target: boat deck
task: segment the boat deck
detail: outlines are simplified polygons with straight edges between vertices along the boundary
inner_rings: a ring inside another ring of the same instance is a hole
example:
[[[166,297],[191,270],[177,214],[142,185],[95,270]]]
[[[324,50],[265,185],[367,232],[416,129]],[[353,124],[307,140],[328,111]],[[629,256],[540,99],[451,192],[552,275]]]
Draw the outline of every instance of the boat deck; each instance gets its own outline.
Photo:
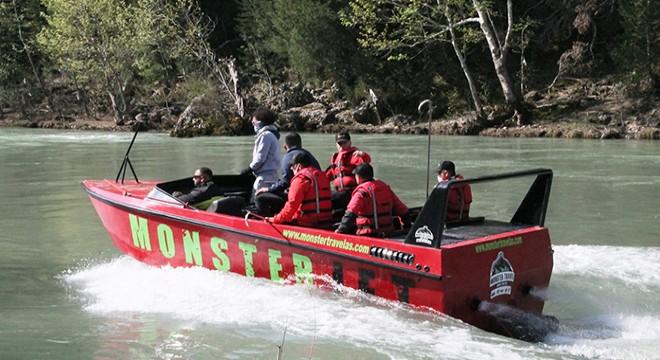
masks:
[[[456,243],[467,240],[489,236],[522,229],[530,226],[528,225],[520,225],[507,222],[491,220],[485,220],[477,224],[471,224],[460,226],[446,228],[443,233],[442,243],[443,245]]]
[[[482,220],[484,221],[473,222],[462,225],[448,227],[444,229],[441,244],[446,245],[453,244],[468,240],[490,236],[507,232],[523,229],[530,226],[528,225],[513,224],[508,222],[489,220]],[[401,231],[388,238],[394,240],[402,242],[406,239],[407,231]]]

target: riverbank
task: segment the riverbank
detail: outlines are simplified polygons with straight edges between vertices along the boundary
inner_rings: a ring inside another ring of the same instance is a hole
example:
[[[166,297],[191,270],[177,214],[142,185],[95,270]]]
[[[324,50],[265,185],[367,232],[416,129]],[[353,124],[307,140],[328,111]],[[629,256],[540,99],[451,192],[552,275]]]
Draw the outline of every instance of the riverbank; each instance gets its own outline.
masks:
[[[525,97],[528,110],[526,115],[519,117],[491,112],[485,121],[478,122],[473,113],[433,119],[430,133],[440,135],[468,135],[498,137],[536,137],[602,139],[639,139],[660,140],[660,112],[656,96],[624,97],[616,86],[605,82],[576,82],[559,89],[528,93]],[[145,128],[151,131],[166,132],[178,137],[230,134],[238,135],[250,133],[251,129],[239,124],[243,121],[237,118],[225,119],[221,122],[223,130],[218,132],[218,120],[213,118],[214,109],[198,101],[194,101],[184,109],[170,109],[166,113],[160,109],[140,113],[123,125],[117,125],[111,116],[90,117],[70,116],[63,119],[51,119],[47,115],[29,120],[23,119],[20,114],[3,109],[3,116],[0,120],[0,126],[107,131],[132,131],[137,123],[146,124]],[[344,129],[357,133],[428,134],[428,115],[417,116],[395,115],[382,119],[376,107],[367,105],[356,108],[348,108],[345,102],[326,103],[322,95],[308,103],[281,111],[278,124],[283,131],[334,133]]]
[[[651,125],[634,121],[626,121],[622,124],[603,123],[598,121],[588,120],[593,117],[598,118],[597,112],[589,111],[570,113],[570,117],[581,120],[571,121],[567,119],[562,119],[518,126],[505,124],[501,126],[486,128],[475,131],[475,127],[468,117],[459,117],[432,121],[432,134],[439,135],[473,135],[493,137],[531,137],[602,139],[635,139],[660,140],[660,129],[657,125]],[[15,121],[7,118],[0,122],[1,126],[75,130],[122,131],[133,131],[135,122],[131,122],[122,126],[117,126],[110,116],[97,119],[91,118],[78,118],[65,121],[44,119],[35,122]],[[382,125],[362,124],[346,124],[321,127],[318,132],[332,133],[343,127],[355,133],[423,134],[427,134],[428,123],[420,122],[412,124],[398,124],[390,122]],[[171,128],[152,130],[168,133],[172,132]],[[282,130],[290,131],[295,130],[287,126]]]

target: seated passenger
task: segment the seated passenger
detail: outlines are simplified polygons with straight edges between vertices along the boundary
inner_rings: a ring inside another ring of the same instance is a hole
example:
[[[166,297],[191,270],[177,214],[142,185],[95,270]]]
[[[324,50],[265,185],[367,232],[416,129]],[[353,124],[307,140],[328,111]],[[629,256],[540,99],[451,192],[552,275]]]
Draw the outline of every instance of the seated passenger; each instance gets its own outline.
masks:
[[[210,168],[205,167],[201,167],[196,169],[193,177],[194,187],[184,192],[175,191],[172,195],[183,202],[200,209],[206,210],[213,201],[220,198],[224,195],[221,190],[213,181],[213,174]]]
[[[267,217],[266,220],[273,223],[292,223],[300,226],[313,227],[330,227],[332,219],[332,209],[330,197],[331,193],[330,184],[324,172],[319,169],[314,167],[311,156],[304,151],[295,155],[291,162],[291,168],[294,173],[288,192],[288,199],[281,211],[273,217]]]
[[[459,221],[465,221],[469,219],[469,215],[470,205],[472,201],[472,196],[470,184],[462,184],[460,185],[452,186],[448,194],[448,202],[445,219],[446,222]],[[455,173],[455,164],[450,161],[446,160],[439,163],[437,170],[438,174],[438,182],[442,182],[452,180],[460,180],[464,177]]]
[[[355,178],[358,184],[353,193],[339,227],[335,232],[380,237],[384,237],[394,230],[393,216],[399,216],[405,229],[410,227],[409,209],[393,192],[387,184],[380,180],[374,180],[373,167],[368,163],[360,163],[354,170]]]
[[[371,162],[370,156],[365,152],[352,145],[350,134],[346,130],[335,135],[335,140],[338,151],[333,154],[331,158],[331,164],[326,170],[326,174],[335,187],[332,196],[333,209],[345,209],[350,200],[353,189],[357,186],[356,180],[353,171],[357,165],[364,162],[368,163]]]
[[[290,163],[294,156],[299,153],[307,153],[311,158],[311,163],[313,167],[320,169],[319,163],[311,153],[302,147],[302,140],[300,135],[296,132],[291,132],[284,137],[285,143],[284,148],[287,153],[283,156],[281,171],[282,177],[274,184],[268,187],[263,187],[256,190],[256,194],[255,203],[259,214],[263,216],[272,216],[280,211],[283,207],[287,199],[287,191],[290,185],[291,180],[294,175],[290,167]]]

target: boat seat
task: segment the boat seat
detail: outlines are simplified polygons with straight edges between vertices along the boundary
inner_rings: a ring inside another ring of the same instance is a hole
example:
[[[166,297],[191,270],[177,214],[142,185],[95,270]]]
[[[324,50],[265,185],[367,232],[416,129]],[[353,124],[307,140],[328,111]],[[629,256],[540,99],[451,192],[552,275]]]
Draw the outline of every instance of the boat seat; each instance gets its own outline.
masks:
[[[190,205],[198,209],[203,210],[207,210],[210,205],[215,201],[216,201],[224,197],[222,196],[215,196],[210,199]]]
[[[233,191],[229,192],[230,191],[224,193],[225,198],[226,197],[240,197],[245,199],[246,201],[250,199],[251,195],[251,191]]]
[[[245,205],[245,198],[238,196],[229,196],[216,200],[211,203],[207,209],[207,211],[212,212],[230,215],[238,216],[242,216],[242,209]]]

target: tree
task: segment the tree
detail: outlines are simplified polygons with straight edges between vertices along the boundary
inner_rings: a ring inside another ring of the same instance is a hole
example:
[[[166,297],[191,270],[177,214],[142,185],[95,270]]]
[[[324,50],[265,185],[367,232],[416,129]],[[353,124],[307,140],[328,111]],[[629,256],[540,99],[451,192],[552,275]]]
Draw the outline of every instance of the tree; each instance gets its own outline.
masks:
[[[99,93],[104,90],[109,97],[115,121],[119,126],[124,124],[130,102],[130,95],[134,80],[135,63],[138,63],[139,47],[136,43],[136,29],[131,7],[121,0],[43,0],[48,10],[46,17],[48,25],[39,36],[39,42],[55,61],[62,72],[70,74]]]
[[[657,45],[660,41],[660,8],[655,1],[647,0],[629,0],[619,3],[619,12],[622,18],[624,33],[618,37],[611,52],[617,62],[630,76],[634,83],[641,81],[652,81],[656,77],[660,76],[660,49]]]
[[[361,52],[352,30],[342,26],[338,13],[348,2],[341,0],[326,1],[318,0],[301,0],[297,1],[283,0],[264,1],[260,0],[241,0],[241,9],[240,32],[248,51],[245,52],[253,58],[247,63],[254,63],[256,59],[268,79],[274,73],[285,75],[300,82],[318,85],[326,81],[335,82],[341,89],[355,84],[366,61],[365,56]]]
[[[141,0],[135,1],[113,0],[43,0],[48,10],[46,17],[49,25],[40,33],[39,42],[56,63],[57,69],[77,87],[90,90],[97,99],[107,96],[117,125],[123,125],[134,104],[140,90],[162,94],[175,83],[187,79],[191,73],[201,73],[205,71],[220,79],[227,93],[233,94],[237,112],[242,113],[242,100],[236,91],[237,77],[230,61],[219,61],[207,42],[213,24],[202,13],[194,0]],[[166,88],[162,91],[153,86]],[[201,62],[203,70],[198,69]]]
[[[519,97],[516,93],[514,85],[506,66],[511,46],[511,38],[514,25],[513,6],[513,0],[506,0],[506,25],[505,30],[499,29],[494,21],[497,14],[485,1],[471,0],[474,8],[478,15],[478,21],[489,48],[493,64],[504,96],[507,103],[518,103]]]
[[[42,55],[35,43],[35,37],[43,24],[39,15],[41,8],[38,0],[27,0],[23,1],[13,0],[0,2],[0,102],[12,103],[19,106],[22,110],[23,114],[29,116],[29,109],[42,100],[44,96],[48,97],[50,106],[49,91],[42,80],[41,67],[39,63]],[[0,116],[2,116],[2,104],[0,104]]]
[[[2,110],[4,106],[12,101],[11,93],[13,89],[13,85],[19,82],[20,76],[19,74],[21,69],[19,65],[20,61],[20,53],[17,49],[20,47],[16,35],[16,27],[14,21],[13,10],[10,3],[6,2],[0,2],[0,118],[3,115]]]
[[[467,54],[472,50],[470,45],[485,40],[488,46],[494,70],[507,103],[516,104],[520,97],[516,92],[514,84],[507,68],[507,63],[515,23],[512,0],[507,0],[505,8],[497,9],[494,2],[471,0],[451,0],[442,2],[425,0],[351,0],[351,12],[344,17],[345,25],[356,26],[360,29],[360,40],[362,45],[390,54],[390,58],[397,59],[406,56],[405,51],[412,48],[421,51],[431,43],[439,42],[451,44],[468,83],[476,112],[482,115],[482,107],[474,78],[468,64]],[[478,25],[481,36],[477,36],[473,25]],[[501,19],[504,25],[499,27],[497,21]]]

